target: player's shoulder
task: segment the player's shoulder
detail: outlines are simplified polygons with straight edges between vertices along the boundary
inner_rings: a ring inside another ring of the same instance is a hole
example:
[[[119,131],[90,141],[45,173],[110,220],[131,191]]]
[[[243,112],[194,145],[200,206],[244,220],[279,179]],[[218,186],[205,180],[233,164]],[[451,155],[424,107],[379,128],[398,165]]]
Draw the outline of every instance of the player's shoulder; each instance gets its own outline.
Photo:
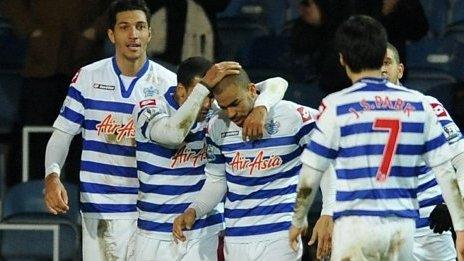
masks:
[[[307,106],[301,105],[290,101],[282,100],[277,103],[276,105],[271,108],[270,115],[269,117],[278,117],[285,118],[286,122],[304,123],[308,121],[316,119],[318,114],[318,110],[311,108]]]
[[[209,117],[207,130],[209,137],[210,135],[211,139],[216,141],[219,139],[220,133],[223,133],[230,129],[235,127],[238,129],[239,127],[232,123],[225,113],[222,111],[215,111],[213,115],[211,115],[210,119]]]
[[[111,58],[106,58],[89,64],[81,68],[81,72],[90,73],[94,73],[99,72],[106,69],[107,67],[107,66],[111,65],[112,61]]]
[[[177,75],[173,72],[161,65],[151,60],[149,60],[150,64],[156,73],[157,77],[158,77],[161,79],[171,83],[171,84],[175,84],[177,81]]]

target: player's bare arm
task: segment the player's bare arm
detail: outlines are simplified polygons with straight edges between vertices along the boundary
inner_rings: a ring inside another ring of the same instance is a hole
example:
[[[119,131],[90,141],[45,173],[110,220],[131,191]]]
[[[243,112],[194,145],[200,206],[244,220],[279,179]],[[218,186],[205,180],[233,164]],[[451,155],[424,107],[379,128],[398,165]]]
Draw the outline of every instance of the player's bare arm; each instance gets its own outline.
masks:
[[[307,225],[307,221],[306,218],[310,207],[314,199],[322,177],[323,172],[310,167],[304,163],[300,172],[300,176],[296,201],[292,221],[292,225],[290,229],[289,236],[289,242],[292,249],[296,251],[297,249],[299,239],[298,239],[300,235]]]
[[[265,125],[267,118],[267,114],[269,109],[283,98],[288,86],[288,82],[284,79],[279,77],[275,77],[266,80],[262,82],[256,84],[257,89],[259,90],[260,94],[255,102],[255,106],[243,123],[242,136],[244,141],[250,140],[254,140],[262,138],[264,133]]]

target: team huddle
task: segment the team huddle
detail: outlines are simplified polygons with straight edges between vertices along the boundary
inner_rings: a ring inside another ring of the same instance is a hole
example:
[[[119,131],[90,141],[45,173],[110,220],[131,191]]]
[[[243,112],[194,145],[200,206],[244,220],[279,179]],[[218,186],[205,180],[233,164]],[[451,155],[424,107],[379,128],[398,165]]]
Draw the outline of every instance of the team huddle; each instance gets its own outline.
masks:
[[[151,37],[148,7],[142,0],[119,0],[112,3],[109,12],[108,36],[115,47],[115,56],[81,68],[73,79],[46,150],[45,203],[53,214],[65,213],[69,208],[67,194],[59,178],[72,138],[81,132],[83,140],[80,176],[83,260],[219,260],[224,255],[225,260],[301,260],[303,246],[299,237],[307,225],[307,213],[320,186],[323,198],[323,212],[312,233],[318,242],[318,258],[336,260],[452,260],[464,258],[464,159],[464,144],[460,130],[438,100],[402,86],[400,82],[404,69],[393,46],[388,45],[385,29],[375,20],[366,16],[352,16],[338,28],[336,38],[340,61],[354,85],[324,98],[318,110],[283,100],[288,83],[277,76],[254,85],[240,64],[228,61],[215,64],[201,57],[192,57],[181,63],[176,74],[147,59],[146,48]],[[430,213],[446,208],[445,202],[456,234],[456,247],[448,227],[438,226]]]

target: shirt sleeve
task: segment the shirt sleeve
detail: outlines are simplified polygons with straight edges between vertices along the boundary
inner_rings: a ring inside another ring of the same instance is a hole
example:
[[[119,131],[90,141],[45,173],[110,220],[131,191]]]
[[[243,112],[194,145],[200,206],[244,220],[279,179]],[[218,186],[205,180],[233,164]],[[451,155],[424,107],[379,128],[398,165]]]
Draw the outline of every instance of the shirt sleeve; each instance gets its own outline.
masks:
[[[451,160],[451,152],[447,141],[444,135],[443,129],[437,118],[436,114],[430,105],[424,104],[424,109],[426,113],[425,117],[424,126],[424,131],[425,137],[423,148],[423,157],[429,167],[433,168],[434,167],[440,165],[449,160]]]
[[[301,127],[295,136],[297,141],[301,148],[302,147],[306,147],[306,146],[310,140],[310,136],[311,132],[314,128],[316,123],[316,119],[318,115],[318,111],[314,109],[307,107],[301,106],[296,109],[298,113],[300,120]]]
[[[76,74],[73,78],[69,87],[67,95],[60,110],[59,114],[52,127],[72,135],[75,135],[81,132],[84,125],[85,116],[84,115],[85,101],[84,90],[88,87],[89,83],[87,79],[88,76],[85,70],[81,69]]]
[[[339,128],[336,123],[336,109],[334,104],[330,103],[326,97],[323,101],[319,109],[319,115],[314,128],[310,136],[310,140],[306,148],[302,154],[301,159],[303,163],[317,170],[324,171],[328,168],[330,163],[336,158],[338,151],[340,132]]]
[[[265,106],[268,112],[270,108],[283,99],[288,86],[288,82],[284,79],[279,77],[275,77],[266,80],[262,82],[256,84],[256,87],[260,93],[258,97],[255,102],[254,107]]]
[[[446,109],[435,97],[427,96],[429,102],[434,112],[437,117],[440,124],[443,129],[444,135],[450,146],[452,155],[453,158],[460,154],[464,152],[464,141],[463,136],[459,128],[450,115]]]

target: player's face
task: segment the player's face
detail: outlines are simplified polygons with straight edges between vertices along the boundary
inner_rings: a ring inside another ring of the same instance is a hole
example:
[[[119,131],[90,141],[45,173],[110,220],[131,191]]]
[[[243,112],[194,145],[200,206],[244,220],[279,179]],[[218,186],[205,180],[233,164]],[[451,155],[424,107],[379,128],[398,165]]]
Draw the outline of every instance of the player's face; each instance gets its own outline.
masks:
[[[132,61],[145,58],[147,46],[151,38],[150,28],[147,22],[147,19],[144,12],[140,10],[132,10],[130,11],[125,11],[117,13],[116,18],[116,23],[113,29],[108,30],[108,35],[111,41],[115,46],[116,56]]]
[[[249,84],[248,89],[246,90],[235,85],[229,86],[223,90],[221,94],[218,94],[214,96],[217,101],[218,105],[226,112],[228,118],[241,128],[246,118],[253,108],[255,99],[257,95],[256,88],[254,84]]]
[[[395,84],[398,84],[403,75],[403,71],[404,69],[403,64],[397,62],[394,56],[393,50],[387,49],[386,55],[381,69],[382,71],[382,76],[387,78],[387,80]]]
[[[187,100],[187,99],[193,91],[194,88],[196,84],[197,84],[200,78],[198,78],[198,80],[194,80],[194,81],[191,86],[186,87],[181,84],[179,84],[177,89],[176,90],[176,98],[180,106],[181,105]],[[201,122],[201,121],[205,120],[208,113],[211,108],[212,103],[214,99],[211,93],[209,96],[204,99],[199,112],[196,119],[197,122]]]

